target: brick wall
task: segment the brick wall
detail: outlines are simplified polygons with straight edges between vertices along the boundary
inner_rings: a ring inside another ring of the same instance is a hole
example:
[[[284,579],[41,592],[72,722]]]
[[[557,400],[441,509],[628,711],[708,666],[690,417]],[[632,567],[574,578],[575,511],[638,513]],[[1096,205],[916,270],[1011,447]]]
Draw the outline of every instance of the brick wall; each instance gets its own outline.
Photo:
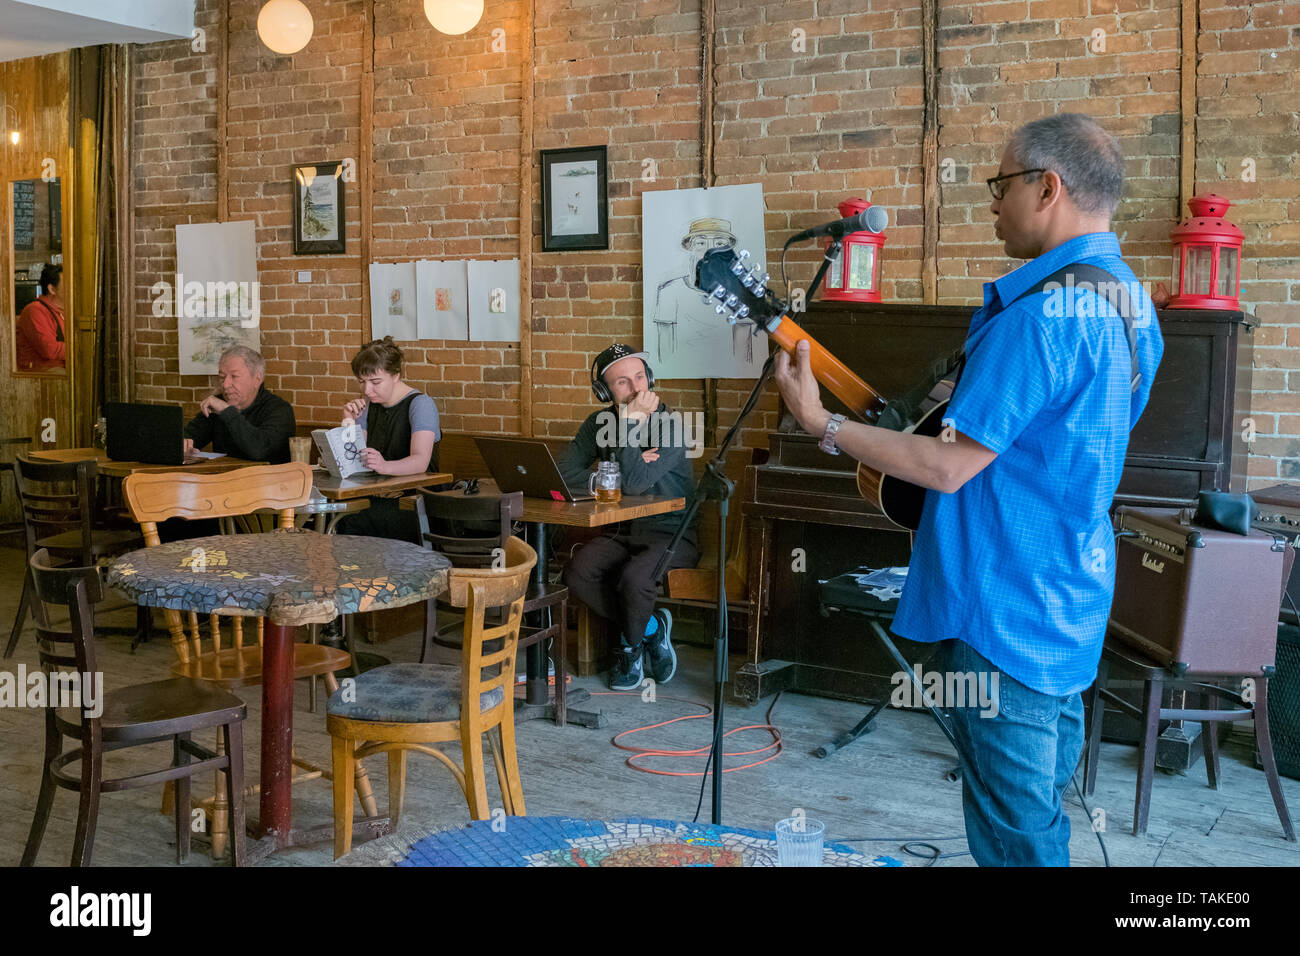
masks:
[[[1017,0],[974,4],[940,3],[940,301],[977,303],[982,283],[1012,267],[992,235],[986,186],[1011,128],[1039,116],[1070,109],[1094,114],[1122,140],[1130,175],[1115,228],[1139,277],[1169,281],[1169,231],[1179,217],[1179,0]],[[836,202],[864,194],[891,209],[883,291],[895,301],[921,301],[921,32],[918,0],[716,0],[715,183],[762,182],[770,248],[788,233],[834,216]],[[699,187],[699,4],[696,0],[536,0],[534,148],[608,145],[611,249],[603,252],[543,253],[533,240],[534,426],[538,436],[565,436],[591,408],[586,369],[592,353],[615,339],[641,341],[640,202],[644,190]],[[300,261],[291,256],[288,169],[294,163],[359,155],[362,1],[309,0],[317,28],[310,46],[291,58],[269,54],[254,34],[258,0],[231,0],[228,169],[231,219],[256,219],[268,377],[307,421],[332,421],[353,390],[347,361],[363,339],[357,184],[348,184],[348,255]],[[521,16],[520,0],[490,3],[483,22],[465,37],[445,37],[429,27],[416,0],[376,0],[372,256],[379,261],[518,255]],[[1256,444],[1250,472],[1260,478],[1300,477],[1300,387],[1293,345],[1300,343],[1300,210],[1295,75],[1300,66],[1300,5],[1201,0],[1197,189],[1219,191],[1238,203],[1230,215],[1246,232],[1242,303],[1265,323],[1256,335]],[[196,403],[208,387],[205,378],[177,376],[175,320],[151,315],[148,286],[174,271],[175,204],[197,202],[200,222],[215,212],[216,43],[200,54],[180,41],[136,48],[138,398]],[[410,348],[408,379],[436,397],[449,430],[517,431],[519,348],[424,341]],[[661,388],[670,403],[691,411],[703,407],[702,383],[682,381]],[[749,388],[746,382],[719,382],[720,425],[727,426]],[[774,424],[775,397],[768,394],[743,441],[753,447]],[[789,259],[796,286],[810,279],[817,254],[810,248]],[[197,23],[213,31],[217,0],[198,0]],[[292,270],[309,266],[316,283],[294,284]],[[494,27],[505,29],[506,51],[491,51]],[[655,160],[655,181],[642,179],[645,159]],[[1244,183],[1242,159],[1253,160],[1254,181]],[[540,235],[540,202],[534,201],[533,230]]]

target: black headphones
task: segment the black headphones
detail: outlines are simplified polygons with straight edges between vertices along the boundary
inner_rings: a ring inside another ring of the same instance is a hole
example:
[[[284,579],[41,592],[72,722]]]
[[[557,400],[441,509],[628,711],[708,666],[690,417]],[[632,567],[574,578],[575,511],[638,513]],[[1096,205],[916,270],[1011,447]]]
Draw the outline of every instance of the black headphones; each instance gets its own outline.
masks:
[[[592,391],[598,401],[602,403],[612,402],[613,397],[608,385],[598,373],[597,368],[605,369],[619,359],[637,354],[637,351],[628,346],[621,344],[615,344],[602,352],[592,361],[590,373]],[[654,373],[650,366],[642,359],[646,374],[648,388],[653,389],[655,385]]]

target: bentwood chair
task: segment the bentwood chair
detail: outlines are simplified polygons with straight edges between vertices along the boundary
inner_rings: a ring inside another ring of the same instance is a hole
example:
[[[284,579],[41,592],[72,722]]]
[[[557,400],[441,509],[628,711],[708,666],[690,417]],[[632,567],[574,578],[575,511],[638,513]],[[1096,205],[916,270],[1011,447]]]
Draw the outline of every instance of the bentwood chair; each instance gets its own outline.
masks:
[[[424,493],[417,501],[417,510],[423,510],[422,520],[431,529],[423,535],[424,546],[444,554],[455,568],[485,568],[498,562],[513,534],[515,524],[523,515],[523,496],[521,492],[509,494],[475,494],[451,492]],[[556,723],[563,727],[566,723],[567,643],[566,621],[569,591],[564,585],[529,580],[523,611],[527,620],[535,622],[539,619],[528,616],[545,612],[549,615],[542,626],[522,625],[518,645],[521,650],[554,639]],[[440,629],[437,624],[437,612],[452,609],[449,600],[428,601],[420,662],[424,664],[433,644],[459,649],[459,641],[449,635],[449,629],[460,631],[459,624],[453,623]]]
[[[40,665],[49,687],[58,686],[51,677],[56,674],[80,687],[79,701],[62,701],[47,692],[45,748],[40,790],[21,866],[34,865],[51,811],[56,786],[77,792],[80,798],[71,859],[72,866],[90,865],[101,794],[175,781],[177,793],[175,805],[176,862],[186,861],[190,847],[190,778],[207,770],[225,771],[235,834],[231,863],[237,866],[244,862],[244,829],[242,723],[246,714],[245,704],[232,693],[201,681],[180,677],[102,692],[102,684],[95,687],[100,701],[87,698],[86,683],[99,674],[94,646],[92,609],[105,595],[98,567],[51,567],[49,552],[42,548],[29,561],[33,585],[31,608],[36,622]],[[114,778],[103,777],[104,755],[128,748],[166,742],[172,745],[171,764],[161,769]],[[190,740],[193,731],[217,730],[225,743],[224,753],[210,752]],[[51,628],[44,610],[45,603],[66,605],[71,621],[67,631]],[[78,746],[64,753],[65,737]]]
[[[59,463],[37,461],[21,454],[14,457],[14,477],[24,524],[28,562],[39,549],[44,549],[60,564],[91,567],[101,559],[141,547],[143,541],[137,529],[110,529],[99,526],[94,517],[97,467],[93,460]],[[8,658],[13,654],[31,606],[32,582],[27,573],[4,656]],[[149,608],[137,610],[137,626],[148,632]]]
[[[465,609],[463,646],[460,665],[404,663],[375,668],[361,674],[348,694],[335,693],[327,703],[327,726],[333,742],[335,859],[350,851],[352,839],[351,775],[362,757],[388,752],[389,816],[396,829],[403,807],[407,750],[419,751],[440,760],[450,771],[465,795],[472,819],[481,820],[489,816],[482,737],[488,738],[506,811],[513,816],[526,814],[516,755],[513,687],[520,625],[529,575],[537,560],[536,552],[519,538],[509,538],[504,569],[452,568],[448,579],[451,604]],[[457,741],[462,745],[463,769],[433,744]],[[485,626],[485,614],[489,608],[503,608],[504,624]]]
[[[312,484],[311,468],[302,462],[270,466],[253,466],[215,474],[178,472],[133,474],[125,479],[123,489],[128,508],[141,527],[147,547],[159,545],[158,523],[169,518],[224,518],[249,514],[259,509],[275,509],[278,529],[294,529],[294,508],[308,501]],[[177,659],[172,668],[175,675],[210,682],[227,689],[258,686],[262,683],[262,643],[265,620],[256,617],[256,643],[245,644],[243,616],[211,614],[208,621],[209,644],[205,647],[198,614],[188,612],[188,631],[179,611],[167,610],[166,617]],[[331,693],[339,687],[334,672],[350,667],[350,654],[322,644],[294,643],[294,680],[322,677]],[[214,858],[224,854],[228,822],[222,787],[218,784],[212,806],[212,851]],[[368,815],[375,816],[375,802],[363,768],[354,776],[357,793]],[[305,772],[294,777],[294,783],[328,775],[323,769],[295,758],[294,765]],[[230,620],[233,646],[223,647],[220,621],[223,616]],[[164,793],[164,811],[170,796]]]

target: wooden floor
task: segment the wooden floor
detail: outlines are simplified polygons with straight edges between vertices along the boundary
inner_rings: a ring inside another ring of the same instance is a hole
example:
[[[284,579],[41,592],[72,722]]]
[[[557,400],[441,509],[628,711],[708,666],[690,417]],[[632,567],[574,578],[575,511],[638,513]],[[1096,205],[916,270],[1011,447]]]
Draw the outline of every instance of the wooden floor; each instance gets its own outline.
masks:
[[[948,744],[926,714],[887,709],[878,716],[875,731],[825,761],[810,756],[813,748],[855,724],[864,711],[862,705],[788,694],[778,700],[772,718],[784,737],[786,752],[770,763],[724,776],[724,823],[767,830],[797,807],[826,823],[827,839],[877,838],[858,847],[922,866],[899,850],[905,840],[942,838],[945,852],[964,851],[960,785],[944,779],[956,760]],[[1247,747],[1231,741],[1224,749],[1221,790],[1209,790],[1200,763],[1188,775],[1157,774],[1149,832],[1140,838],[1131,835],[1136,748],[1104,743],[1097,792],[1088,802],[1107,814],[1104,836],[1112,866],[1300,866],[1300,845],[1284,842],[1262,772],[1252,768]],[[637,694],[597,696],[593,700],[609,717],[609,728],[598,731],[534,721],[519,726],[519,758],[528,813],[607,819],[627,815],[689,820],[695,815],[700,778],[649,775],[632,770],[609,741],[615,733],[703,710],[712,697],[710,652],[700,647],[680,647],[679,676],[649,704]],[[23,851],[38,785],[44,716],[37,710],[0,708],[0,866],[16,866]],[[104,796],[94,851],[95,865],[174,865],[170,819],[158,814],[160,790],[142,790]],[[410,759],[405,822],[428,828],[468,822],[466,805],[453,780],[435,761],[416,755]],[[128,637],[106,635],[97,643],[107,688],[168,676],[173,652],[164,636],[130,654]],[[65,866],[70,855],[76,795],[59,792],[38,863]],[[295,731],[296,752],[325,766],[330,756],[323,714],[306,712],[306,685],[299,684]],[[1103,856],[1086,814],[1072,791],[1067,800],[1073,831],[1071,850],[1074,865],[1101,866]],[[0,547],[0,637],[6,637],[17,604],[22,554]],[[295,824],[327,823],[330,818],[330,785],[316,780],[295,788]],[[707,742],[710,722],[701,719],[646,733],[633,742],[685,749]],[[333,850],[324,844],[280,853],[262,865],[330,865]],[[246,764],[256,781],[260,692],[244,692],[247,701]],[[750,708],[728,702],[727,727],[763,723],[770,699]],[[415,660],[418,640],[409,634],[375,648],[393,660]],[[3,672],[37,664],[30,628],[13,658],[0,663]],[[729,750],[748,750],[766,743],[766,733],[753,731],[729,737]],[[381,808],[386,798],[383,755],[368,762]],[[1282,778],[1292,812],[1300,817],[1300,781]],[[144,765],[140,758],[118,755],[105,764],[109,772]],[[132,623],[132,608],[104,617],[104,623]],[[696,762],[662,762],[666,769],[701,769]],[[973,866],[970,856],[956,856],[937,865]],[[584,678],[575,684],[604,692],[602,681]],[[196,852],[188,866],[215,865]],[[710,818],[707,793],[700,819]]]

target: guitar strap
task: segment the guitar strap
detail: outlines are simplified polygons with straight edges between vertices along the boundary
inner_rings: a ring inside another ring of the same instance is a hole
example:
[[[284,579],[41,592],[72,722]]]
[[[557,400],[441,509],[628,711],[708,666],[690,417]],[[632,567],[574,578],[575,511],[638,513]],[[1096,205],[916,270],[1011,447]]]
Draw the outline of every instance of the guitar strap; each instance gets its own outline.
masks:
[[[1044,292],[1047,286],[1054,283],[1068,289],[1065,283],[1067,275],[1074,276],[1074,287],[1089,283],[1095,292],[1104,285],[1115,293],[1113,298],[1106,297],[1124,321],[1131,361],[1131,391],[1136,392],[1142,380],[1137,352],[1136,329],[1133,316],[1133,305],[1125,284],[1108,272],[1098,267],[1083,263],[1074,263],[1060,269],[1007,304],[1004,309],[1026,297]],[[877,422],[879,426],[902,430],[920,419],[922,405],[938,383],[951,378],[955,387],[959,381],[966,361],[965,345],[933,363],[919,385],[886,405]]]

